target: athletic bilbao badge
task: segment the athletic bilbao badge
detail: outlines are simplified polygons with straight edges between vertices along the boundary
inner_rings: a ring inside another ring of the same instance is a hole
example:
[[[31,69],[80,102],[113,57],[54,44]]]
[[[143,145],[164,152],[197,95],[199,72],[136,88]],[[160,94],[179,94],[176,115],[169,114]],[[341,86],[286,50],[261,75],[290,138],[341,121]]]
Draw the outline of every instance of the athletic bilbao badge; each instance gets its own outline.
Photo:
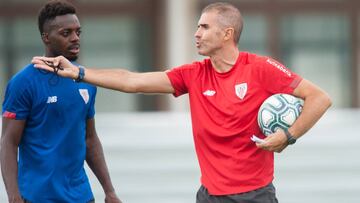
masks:
[[[235,85],[235,92],[237,96],[241,99],[243,99],[245,96],[247,92],[247,83],[243,83]]]
[[[86,105],[88,103],[89,99],[89,94],[87,89],[79,89],[80,94],[83,99]]]

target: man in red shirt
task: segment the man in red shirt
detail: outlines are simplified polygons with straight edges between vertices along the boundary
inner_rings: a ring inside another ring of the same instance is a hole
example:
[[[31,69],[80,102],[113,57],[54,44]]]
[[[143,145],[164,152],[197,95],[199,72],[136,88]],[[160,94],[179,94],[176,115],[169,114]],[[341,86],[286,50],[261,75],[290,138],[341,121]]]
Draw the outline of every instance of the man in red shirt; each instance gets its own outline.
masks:
[[[197,194],[197,203],[214,202],[246,202],[269,203],[277,202],[274,186],[272,184],[274,168],[274,161],[273,152],[280,152],[286,147],[301,136],[314,125],[331,105],[330,99],[326,93],[315,85],[292,72],[278,62],[272,59],[245,52],[240,52],[237,46],[243,26],[242,16],[237,8],[227,3],[213,3],[206,7],[202,12],[195,35],[199,55],[209,56],[205,60],[180,66],[164,72],[135,73],[122,69],[111,70],[78,68],[70,63],[63,57],[52,58],[34,57],[35,67],[53,71],[53,68],[45,64],[43,60],[65,69],[57,71],[59,75],[80,80],[103,87],[130,93],[138,92],[147,93],[170,93],[177,97],[188,92],[189,97],[195,146],[201,170],[201,187]],[[277,93],[287,93],[301,98],[305,101],[302,113],[294,124],[286,131],[278,131],[266,137],[262,133],[257,124],[257,113],[262,102],[268,97]],[[250,139],[253,134],[264,138],[265,142],[256,144]]]

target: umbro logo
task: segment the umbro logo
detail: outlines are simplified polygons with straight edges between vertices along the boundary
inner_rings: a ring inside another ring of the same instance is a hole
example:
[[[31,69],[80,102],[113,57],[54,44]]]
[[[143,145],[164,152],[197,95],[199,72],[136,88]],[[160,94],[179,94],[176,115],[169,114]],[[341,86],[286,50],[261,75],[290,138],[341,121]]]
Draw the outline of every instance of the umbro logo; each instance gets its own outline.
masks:
[[[56,103],[57,101],[57,96],[49,96],[47,100],[48,105],[49,104],[52,103]]]
[[[216,91],[212,90],[207,90],[203,92],[203,95],[208,96],[214,96],[216,93]]]

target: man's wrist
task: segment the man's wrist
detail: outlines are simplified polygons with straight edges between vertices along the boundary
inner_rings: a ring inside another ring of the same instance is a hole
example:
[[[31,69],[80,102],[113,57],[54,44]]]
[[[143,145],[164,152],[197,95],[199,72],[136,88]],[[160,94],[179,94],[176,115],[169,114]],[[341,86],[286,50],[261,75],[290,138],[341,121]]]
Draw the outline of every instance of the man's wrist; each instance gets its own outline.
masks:
[[[115,191],[113,190],[111,191],[109,191],[105,192],[105,196],[108,198],[118,198]]]
[[[111,188],[108,188],[104,189],[104,193],[107,195],[109,195],[116,194],[115,190],[112,186]]]
[[[24,202],[24,199],[20,196],[22,195],[12,195],[14,196],[9,196],[8,200],[9,202],[10,203]]]
[[[77,76],[76,77],[75,82],[80,82],[84,79],[85,75],[85,68],[83,66],[79,65],[78,68]]]
[[[287,144],[290,145],[295,144],[297,140],[288,130],[289,129],[284,129],[284,132],[286,136],[287,140]]]

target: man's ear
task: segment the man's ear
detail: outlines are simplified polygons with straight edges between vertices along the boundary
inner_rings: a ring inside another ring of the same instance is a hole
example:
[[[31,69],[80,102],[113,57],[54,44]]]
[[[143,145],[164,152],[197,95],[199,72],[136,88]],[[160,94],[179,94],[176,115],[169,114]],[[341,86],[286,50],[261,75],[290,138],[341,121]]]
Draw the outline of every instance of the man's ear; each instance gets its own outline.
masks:
[[[226,27],[225,32],[224,40],[229,40],[233,38],[234,38],[234,28],[227,28]]]
[[[48,33],[44,33],[46,32],[42,33],[41,34],[41,38],[44,43],[47,44],[50,42],[48,35]]]

